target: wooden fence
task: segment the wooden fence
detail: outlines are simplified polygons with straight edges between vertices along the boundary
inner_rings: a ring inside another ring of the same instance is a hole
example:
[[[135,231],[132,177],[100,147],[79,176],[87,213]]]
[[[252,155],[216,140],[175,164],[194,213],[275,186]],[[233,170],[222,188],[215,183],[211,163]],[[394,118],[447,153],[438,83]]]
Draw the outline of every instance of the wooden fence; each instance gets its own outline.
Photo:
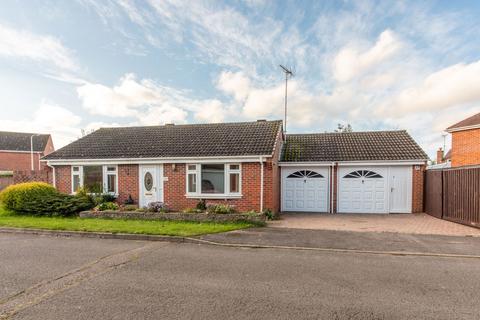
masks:
[[[433,216],[447,220],[471,226],[480,227],[480,167],[462,167],[458,168],[453,168],[437,170],[427,170],[426,176],[425,205],[426,213]]]

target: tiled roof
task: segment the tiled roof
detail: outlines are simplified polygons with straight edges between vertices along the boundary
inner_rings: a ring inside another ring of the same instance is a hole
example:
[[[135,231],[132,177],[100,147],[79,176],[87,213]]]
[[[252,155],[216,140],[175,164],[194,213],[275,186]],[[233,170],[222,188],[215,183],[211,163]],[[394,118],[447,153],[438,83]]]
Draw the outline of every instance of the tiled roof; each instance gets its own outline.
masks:
[[[50,137],[50,134],[44,134],[38,135],[34,133],[8,132],[0,131],[0,150],[19,151],[31,151],[31,135],[37,135],[33,137],[33,151],[38,152],[42,152],[44,151]]]
[[[181,125],[150,126],[138,127],[102,128],[44,157],[45,160],[60,159],[103,159],[144,158],[191,157],[270,155],[273,151],[277,135],[282,126],[282,121],[258,121],[256,122],[227,123]]]
[[[451,126],[446,129],[447,131],[451,130],[458,129],[465,127],[480,125],[480,113],[478,113],[455,124]]]
[[[290,162],[355,161],[379,161],[402,160],[427,160],[428,156],[426,154],[405,130],[401,131],[383,131],[336,133],[300,134],[291,134],[287,135],[287,139],[282,154],[282,161]]]

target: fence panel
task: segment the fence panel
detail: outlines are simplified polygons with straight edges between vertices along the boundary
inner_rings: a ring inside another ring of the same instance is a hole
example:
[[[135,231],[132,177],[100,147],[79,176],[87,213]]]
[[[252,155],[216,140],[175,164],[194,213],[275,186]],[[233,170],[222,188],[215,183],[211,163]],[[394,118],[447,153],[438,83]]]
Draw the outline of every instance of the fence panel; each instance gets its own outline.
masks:
[[[442,170],[427,170],[425,178],[425,212],[430,215],[434,216],[438,218],[443,218],[443,199],[442,176]]]
[[[476,167],[472,168],[454,168],[443,171],[443,219],[472,226],[480,227],[480,167]]]

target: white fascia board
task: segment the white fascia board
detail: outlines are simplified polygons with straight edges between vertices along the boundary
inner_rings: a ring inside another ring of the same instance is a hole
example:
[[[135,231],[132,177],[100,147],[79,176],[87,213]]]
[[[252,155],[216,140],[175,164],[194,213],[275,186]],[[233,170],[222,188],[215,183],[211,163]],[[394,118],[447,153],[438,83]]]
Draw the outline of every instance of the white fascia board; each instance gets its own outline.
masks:
[[[474,125],[461,127],[449,129],[446,130],[446,132],[450,133],[460,131],[470,130],[474,129],[478,129],[480,128],[480,124],[476,124],[478,125]]]
[[[260,158],[270,158],[272,155],[265,155],[263,156],[255,156],[231,157],[227,156],[223,157],[196,157],[174,158],[139,158],[117,159],[70,159],[40,160],[45,162],[49,165],[93,165],[116,164],[154,164],[177,163],[225,163],[248,162],[258,162]]]
[[[349,161],[337,162],[338,166],[385,166],[404,165],[425,165],[427,160],[410,160],[400,161],[396,160],[398,161]]]
[[[279,162],[279,166],[286,167],[303,167],[320,166],[324,166],[328,167],[336,165],[335,164],[335,162]]]

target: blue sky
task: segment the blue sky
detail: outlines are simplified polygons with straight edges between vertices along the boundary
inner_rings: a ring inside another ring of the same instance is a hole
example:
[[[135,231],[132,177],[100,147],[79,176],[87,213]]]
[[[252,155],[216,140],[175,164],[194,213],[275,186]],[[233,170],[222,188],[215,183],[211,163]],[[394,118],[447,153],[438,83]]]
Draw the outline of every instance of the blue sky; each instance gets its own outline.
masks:
[[[432,157],[436,148],[443,145],[442,131],[449,125],[480,110],[480,1],[285,1],[251,0],[242,1],[110,0],[46,1],[6,1],[0,3],[0,100],[2,112],[0,126],[1,130],[52,132],[56,146],[60,147],[80,136],[82,129],[88,131],[104,126],[235,121],[283,118],[283,76],[278,64],[294,67],[296,73],[289,86],[289,133],[333,131],[337,123],[350,123],[355,130],[407,129]]]

